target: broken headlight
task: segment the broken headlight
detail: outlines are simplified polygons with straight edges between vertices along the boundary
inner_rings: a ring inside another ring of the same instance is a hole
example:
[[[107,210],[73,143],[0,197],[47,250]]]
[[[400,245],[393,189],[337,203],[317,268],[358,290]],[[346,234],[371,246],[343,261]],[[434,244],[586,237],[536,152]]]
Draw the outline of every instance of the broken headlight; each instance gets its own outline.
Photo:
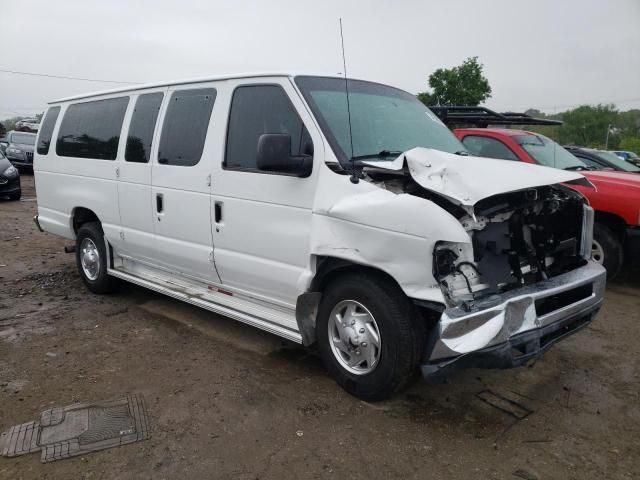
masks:
[[[450,304],[457,305],[474,299],[474,294],[489,287],[481,281],[481,274],[473,258],[473,251],[471,243],[438,242],[434,250],[434,276],[439,283],[446,298]]]

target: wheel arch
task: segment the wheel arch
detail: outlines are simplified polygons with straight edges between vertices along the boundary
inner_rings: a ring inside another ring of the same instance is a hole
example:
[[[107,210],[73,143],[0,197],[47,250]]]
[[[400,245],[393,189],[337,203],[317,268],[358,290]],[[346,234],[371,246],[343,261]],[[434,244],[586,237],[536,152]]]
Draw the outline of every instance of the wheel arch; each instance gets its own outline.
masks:
[[[75,237],[77,235],[78,231],[82,225],[91,222],[96,222],[101,223],[100,219],[94,211],[90,209],[85,207],[77,206],[72,209],[71,218],[71,227]]]
[[[299,296],[296,303],[296,319],[305,347],[316,343],[316,320],[319,306],[323,292],[331,282],[342,276],[358,273],[364,273],[391,283],[401,294],[406,296],[405,292],[393,276],[381,269],[342,258],[329,256],[317,255],[315,259],[315,273],[306,292]],[[435,302],[421,301],[406,297],[412,302],[420,316],[425,322],[432,323],[437,321],[442,311]]]
[[[599,223],[605,226],[611,230],[618,238],[622,242],[624,239],[626,233],[627,225],[626,221],[621,217],[613,213],[608,212],[604,211],[596,210],[595,213],[595,223]]]

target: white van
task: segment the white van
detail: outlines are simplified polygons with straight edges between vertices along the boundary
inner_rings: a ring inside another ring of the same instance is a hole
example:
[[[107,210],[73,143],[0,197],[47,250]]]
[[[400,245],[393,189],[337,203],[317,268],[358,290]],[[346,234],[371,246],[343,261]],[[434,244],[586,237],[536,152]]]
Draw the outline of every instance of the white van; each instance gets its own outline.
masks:
[[[602,305],[606,271],[590,260],[593,212],[581,195],[560,183],[586,183],[580,174],[525,164],[469,156],[454,135],[415,96],[387,85],[355,80],[341,78],[263,74],[153,84],[52,101],[39,131],[34,162],[38,202],[37,224],[42,230],[74,240],[78,271],[91,292],[109,293],[117,279],[141,285],[309,346],[316,345],[327,368],[344,389],[364,399],[382,399],[405,385],[419,366],[425,376],[441,375],[459,367],[507,367],[521,365],[540,354],[556,341],[588,324]]]

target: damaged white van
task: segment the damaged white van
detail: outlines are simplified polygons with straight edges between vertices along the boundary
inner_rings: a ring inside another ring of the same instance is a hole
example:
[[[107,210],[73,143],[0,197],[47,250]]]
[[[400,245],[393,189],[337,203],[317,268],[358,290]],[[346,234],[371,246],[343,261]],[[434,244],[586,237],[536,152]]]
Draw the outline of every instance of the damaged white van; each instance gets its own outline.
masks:
[[[602,305],[605,269],[590,260],[593,212],[581,195],[562,184],[587,182],[580,174],[521,163],[470,157],[452,133],[413,95],[382,84],[352,80],[341,78],[263,74],[154,84],[52,101],[38,134],[34,164],[38,199],[37,224],[42,230],[74,240],[78,271],[91,292],[108,293],[118,279],[147,287],[308,346],[316,345],[328,370],[345,390],[364,399],[381,399],[403,387],[418,367],[425,376],[440,375],[460,367],[502,368],[520,365],[541,355],[550,345],[587,325]]]

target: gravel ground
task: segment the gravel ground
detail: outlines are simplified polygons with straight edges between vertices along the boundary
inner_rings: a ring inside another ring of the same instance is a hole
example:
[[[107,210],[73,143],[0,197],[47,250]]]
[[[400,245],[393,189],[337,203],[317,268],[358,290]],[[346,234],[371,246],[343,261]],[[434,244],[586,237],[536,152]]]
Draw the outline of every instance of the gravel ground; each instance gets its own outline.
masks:
[[[66,241],[37,231],[31,219],[36,210],[33,176],[23,175],[24,196],[21,202],[0,201],[0,430],[36,418],[41,410],[74,402],[116,399],[134,392],[145,396],[152,429],[151,440],[44,465],[37,454],[0,460],[0,479],[161,478],[332,478],[625,479],[640,478],[640,344],[640,274],[627,270],[622,280],[609,286],[603,311],[591,326],[552,348],[539,362],[527,367],[505,371],[470,370],[459,373],[444,384],[430,385],[418,379],[408,390],[387,401],[371,405],[351,397],[334,384],[315,355],[276,338],[199,309],[128,284],[113,296],[94,296],[84,288],[76,272],[73,256],[62,252]],[[515,401],[513,411],[502,411],[482,399],[492,394]]]

